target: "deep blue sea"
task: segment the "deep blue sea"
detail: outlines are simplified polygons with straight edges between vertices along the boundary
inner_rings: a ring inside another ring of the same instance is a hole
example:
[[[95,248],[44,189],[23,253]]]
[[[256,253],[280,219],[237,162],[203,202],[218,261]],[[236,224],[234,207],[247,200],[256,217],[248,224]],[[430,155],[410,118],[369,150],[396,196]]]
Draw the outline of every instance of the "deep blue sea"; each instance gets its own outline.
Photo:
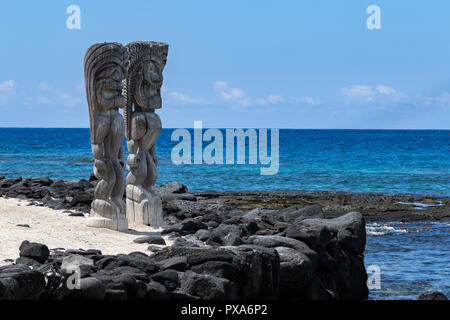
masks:
[[[176,181],[186,184],[191,191],[214,190],[330,190],[353,192],[412,193],[450,197],[450,130],[279,130],[279,172],[274,175],[260,175],[260,167],[268,167],[259,163],[255,165],[248,164],[248,151],[246,164],[225,164],[221,165],[195,164],[174,165],[171,159],[171,151],[178,141],[171,141],[172,129],[163,129],[157,143],[157,153],[159,160],[159,184]],[[381,268],[381,290],[371,290],[370,297],[375,299],[396,298],[406,299],[415,298],[425,291],[436,289],[450,296],[450,223],[421,222],[404,224],[395,223],[369,224],[366,254],[366,265],[378,264]],[[75,179],[88,179],[92,171],[93,160],[90,147],[89,129],[64,129],[0,128],[0,174],[9,177],[27,177],[48,176],[52,178]],[[192,147],[194,134],[191,129]]]

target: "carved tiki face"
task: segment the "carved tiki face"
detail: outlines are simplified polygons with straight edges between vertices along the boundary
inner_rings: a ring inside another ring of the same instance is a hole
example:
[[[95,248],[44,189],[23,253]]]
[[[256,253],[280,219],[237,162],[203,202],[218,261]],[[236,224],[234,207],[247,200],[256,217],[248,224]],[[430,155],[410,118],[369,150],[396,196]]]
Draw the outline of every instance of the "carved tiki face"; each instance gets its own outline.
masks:
[[[162,104],[161,93],[161,88],[163,81],[163,70],[167,61],[168,44],[157,42],[133,42],[127,45],[130,57],[129,66],[130,89],[135,105],[145,110],[156,109],[161,108]]]
[[[112,108],[123,107],[125,104],[125,98],[122,94],[123,89],[124,85],[123,80],[125,79],[126,71],[124,66],[117,63],[111,62],[112,63],[105,64],[98,74],[95,85],[97,103],[101,106],[105,108]]]
[[[86,90],[86,95],[89,109],[89,113],[91,133],[91,142],[94,142],[96,117],[97,112],[102,111],[106,109],[122,107],[125,105],[125,99],[122,95],[122,89],[123,85],[122,81],[126,76],[126,64],[128,57],[126,48],[121,43],[107,42],[105,43],[98,43],[93,45],[87,50],[84,60],[84,71]]]
[[[123,85],[123,81],[126,76],[127,51],[125,47],[119,43],[101,43],[93,45],[89,48],[85,56],[85,71],[86,91],[88,100],[89,108],[93,110],[99,109],[105,109],[123,107],[125,104],[125,99],[122,95]]]

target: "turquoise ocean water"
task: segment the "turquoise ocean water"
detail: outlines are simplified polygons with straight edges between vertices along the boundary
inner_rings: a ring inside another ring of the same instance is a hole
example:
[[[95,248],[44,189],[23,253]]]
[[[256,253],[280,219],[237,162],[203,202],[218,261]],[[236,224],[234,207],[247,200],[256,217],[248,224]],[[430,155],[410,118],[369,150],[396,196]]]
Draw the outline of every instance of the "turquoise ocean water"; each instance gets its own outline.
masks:
[[[329,190],[353,192],[412,193],[450,197],[450,130],[279,130],[279,173],[268,176],[260,175],[261,164],[252,165],[246,164],[209,165],[205,164],[197,165],[190,164],[176,165],[171,162],[171,150],[179,141],[171,141],[172,129],[163,129],[157,143],[157,153],[159,160],[159,184],[174,181],[183,182],[192,191],[215,190]],[[406,299],[413,298],[425,291],[435,289],[450,295],[450,229],[448,223],[422,222],[403,224],[369,224],[366,257],[366,265],[379,264],[382,271],[382,289],[371,291],[371,298],[379,299],[393,297]],[[52,178],[75,179],[88,179],[92,171],[92,157],[90,147],[89,129],[0,128],[0,174],[9,177],[27,177],[48,176]]]

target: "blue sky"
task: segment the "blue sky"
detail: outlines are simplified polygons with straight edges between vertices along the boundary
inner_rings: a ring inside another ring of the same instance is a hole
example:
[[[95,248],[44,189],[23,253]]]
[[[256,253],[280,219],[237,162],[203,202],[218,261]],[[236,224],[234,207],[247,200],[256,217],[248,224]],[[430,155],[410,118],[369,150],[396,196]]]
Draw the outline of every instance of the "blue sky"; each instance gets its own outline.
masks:
[[[84,90],[83,59],[86,50],[92,43],[108,41],[129,42],[137,39],[169,42],[169,54],[164,76],[163,108],[159,112],[165,127],[193,127],[193,120],[202,120],[204,127],[336,128],[437,128],[450,129],[450,40],[448,36],[450,1],[383,1],[379,0],[303,1],[169,1],[18,1],[1,3],[0,22],[2,45],[0,52],[0,127],[87,127],[89,123]],[[81,30],[66,29],[67,8],[72,3],[81,8]],[[381,8],[381,30],[368,30],[366,8],[373,3]]]

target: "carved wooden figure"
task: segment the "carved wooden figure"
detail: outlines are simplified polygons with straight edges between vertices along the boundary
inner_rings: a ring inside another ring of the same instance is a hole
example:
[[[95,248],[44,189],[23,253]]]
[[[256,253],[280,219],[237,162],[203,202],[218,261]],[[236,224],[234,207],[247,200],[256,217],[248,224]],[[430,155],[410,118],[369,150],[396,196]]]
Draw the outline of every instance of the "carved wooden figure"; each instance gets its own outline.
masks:
[[[166,63],[168,48],[167,44],[159,42],[139,42],[127,43],[128,55],[128,73],[125,90],[126,106],[124,110],[125,130],[129,155],[127,159],[127,164],[129,171],[127,178],[126,195],[126,214],[130,224],[144,224],[159,227],[163,224],[162,203],[160,196],[154,192],[153,187],[157,179],[157,159],[155,155],[155,142],[162,128],[161,121],[155,110],[162,107],[161,90],[163,79],[162,73]]]
[[[99,180],[94,193],[95,198],[91,205],[91,213],[88,219],[88,225],[94,227],[102,227],[117,230],[128,230],[128,225],[125,212],[126,207],[123,198],[125,184],[124,165],[123,161],[124,153],[123,147],[124,131],[124,119],[117,109],[125,107],[125,99],[122,94],[123,86],[123,81],[126,77],[127,49],[119,43],[99,43],[92,46],[87,50],[84,61],[86,93],[89,108],[91,143],[92,152],[95,160],[94,165],[94,174]]]

